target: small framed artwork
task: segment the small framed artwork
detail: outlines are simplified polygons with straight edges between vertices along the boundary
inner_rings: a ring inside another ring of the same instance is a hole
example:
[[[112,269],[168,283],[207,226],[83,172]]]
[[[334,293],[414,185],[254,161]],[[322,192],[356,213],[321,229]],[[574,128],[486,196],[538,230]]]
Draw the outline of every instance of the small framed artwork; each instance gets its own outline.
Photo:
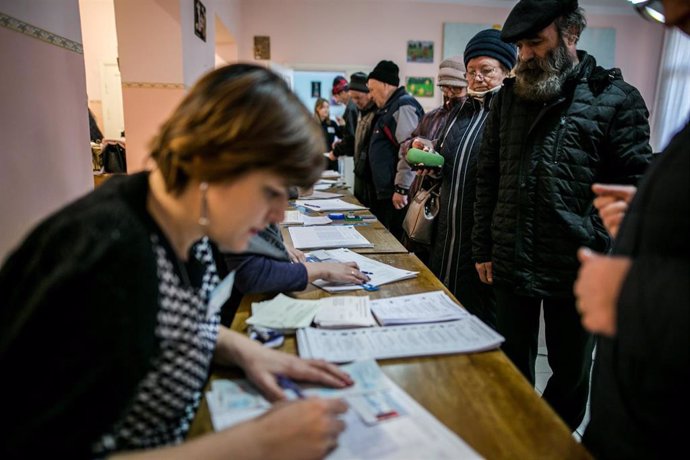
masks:
[[[320,98],[321,96],[321,82],[319,81],[312,81],[311,84],[311,97],[314,98]]]
[[[416,97],[434,97],[434,77],[407,77],[406,82],[406,88],[408,92],[412,95]]]
[[[194,25],[195,35],[196,35],[205,42],[206,40],[206,8],[200,0],[194,0]]]
[[[407,41],[407,62],[426,63],[433,63],[434,55],[434,41],[422,41],[416,40],[416,41]]]
[[[255,59],[260,60],[270,60],[270,36],[254,36],[254,55]]]

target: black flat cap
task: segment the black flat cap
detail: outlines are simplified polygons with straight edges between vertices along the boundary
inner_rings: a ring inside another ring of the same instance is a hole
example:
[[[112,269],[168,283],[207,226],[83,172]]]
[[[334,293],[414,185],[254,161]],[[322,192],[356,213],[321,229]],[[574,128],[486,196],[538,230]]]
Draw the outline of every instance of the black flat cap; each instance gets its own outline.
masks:
[[[577,9],[579,5],[577,0],[520,0],[518,4],[513,8],[505,22],[501,34],[501,38],[504,42],[513,43],[525,38],[530,38],[536,36],[540,31],[548,26],[556,19],[562,16],[569,14]]]

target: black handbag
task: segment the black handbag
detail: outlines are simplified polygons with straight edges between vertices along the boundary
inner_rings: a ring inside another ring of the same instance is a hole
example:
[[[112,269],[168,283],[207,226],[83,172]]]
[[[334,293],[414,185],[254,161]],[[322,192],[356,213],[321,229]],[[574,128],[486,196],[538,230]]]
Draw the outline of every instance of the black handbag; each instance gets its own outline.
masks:
[[[126,149],[119,143],[108,143],[102,147],[101,156],[103,167],[103,171],[106,173],[127,173],[126,156]]]

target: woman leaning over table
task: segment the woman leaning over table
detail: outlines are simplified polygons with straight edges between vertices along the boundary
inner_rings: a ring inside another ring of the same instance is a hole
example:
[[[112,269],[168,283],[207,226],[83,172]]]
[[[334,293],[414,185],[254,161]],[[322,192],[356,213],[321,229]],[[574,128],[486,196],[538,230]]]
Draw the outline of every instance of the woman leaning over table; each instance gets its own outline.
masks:
[[[153,140],[151,155],[157,166],[151,171],[112,180],[41,222],[0,269],[0,290],[6,300],[0,309],[0,365],[4,373],[0,389],[5,418],[12,421],[0,433],[0,458],[31,457],[46,454],[69,458],[133,454],[144,457],[183,458],[318,458],[334,447],[343,424],[336,416],[347,409],[342,401],[312,399],[280,405],[264,416],[220,432],[183,442],[199,403],[211,362],[239,366],[270,400],[285,398],[274,377],[279,374],[338,387],[351,385],[350,377],[325,362],[309,361],[264,348],[219,324],[218,310],[232,286],[219,280],[213,258],[217,250],[244,251],[250,238],[271,223],[280,222],[287,204],[287,186],[309,186],[318,178],[323,165],[323,139],[318,125],[280,78],[268,70],[250,65],[232,65],[210,72],[195,85]]]

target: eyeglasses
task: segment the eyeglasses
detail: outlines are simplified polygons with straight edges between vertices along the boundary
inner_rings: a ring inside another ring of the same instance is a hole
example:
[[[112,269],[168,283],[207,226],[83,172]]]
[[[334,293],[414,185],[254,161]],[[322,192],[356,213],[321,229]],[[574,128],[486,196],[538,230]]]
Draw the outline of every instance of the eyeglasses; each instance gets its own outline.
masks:
[[[636,10],[644,19],[659,23],[665,23],[665,18],[663,4],[661,0],[629,0],[634,6]]]
[[[474,79],[478,76],[481,76],[482,81],[483,80],[493,75],[497,68],[493,67],[491,68],[483,68],[478,71],[480,72],[474,71],[476,70],[469,71],[466,73],[469,78]]]

